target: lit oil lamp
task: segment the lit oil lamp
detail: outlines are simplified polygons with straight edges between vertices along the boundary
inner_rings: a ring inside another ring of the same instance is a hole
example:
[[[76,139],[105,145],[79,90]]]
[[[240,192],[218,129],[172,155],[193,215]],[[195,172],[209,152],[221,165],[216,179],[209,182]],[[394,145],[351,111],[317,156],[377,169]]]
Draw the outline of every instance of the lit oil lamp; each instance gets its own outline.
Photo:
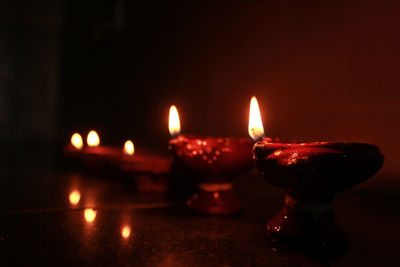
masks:
[[[124,145],[122,152],[122,155],[120,159],[120,166],[122,171],[129,174],[135,181],[139,190],[139,191],[154,192],[163,192],[167,191],[167,174],[169,173],[171,164],[170,160],[167,157],[148,153],[144,152],[139,153],[135,153],[135,148],[133,143],[131,140],[127,140]]]
[[[379,171],[384,161],[384,156],[376,145],[356,143],[315,142],[311,143],[289,142],[283,142],[276,139],[264,138],[255,144],[253,152],[256,165],[267,181],[273,185],[285,190],[286,194],[285,203],[283,208],[278,215],[269,221],[266,226],[266,235],[275,247],[296,247],[318,260],[328,262],[338,258],[346,252],[348,244],[347,234],[337,221],[333,206],[333,200],[337,192],[345,188],[352,187],[366,180]]]
[[[93,130],[92,130],[88,133],[87,138],[87,145],[84,150],[83,150],[85,154],[89,156],[91,160],[93,160],[97,162],[99,161],[108,165],[111,163],[115,166],[118,161],[119,161],[120,153],[119,149],[115,147],[100,145],[100,138],[97,132]]]
[[[180,122],[177,108],[171,105],[169,116],[169,130],[172,137],[169,143],[169,149],[174,158],[177,165],[188,170],[189,179],[198,179],[198,190],[186,203],[192,209],[200,212],[212,214],[231,214],[240,210],[242,206],[240,201],[233,192],[233,187],[232,182],[238,174],[248,170],[253,166],[251,153],[254,142],[246,138],[226,138],[204,137],[180,134]]]
[[[170,162],[167,158],[162,156],[150,155],[149,153],[143,152],[139,154],[135,153],[135,150],[133,142],[129,140],[127,140],[124,145],[122,153],[124,154],[121,159],[122,163],[122,168],[124,171],[131,172],[146,174],[156,175],[164,175],[168,173],[170,168]]]
[[[100,138],[97,132],[92,129],[88,134],[86,139],[87,145],[84,147],[83,142],[81,135],[79,133],[75,133],[72,135],[70,144],[67,145],[64,151],[66,155],[80,160],[88,165],[93,170],[98,171],[118,169],[119,168],[120,150],[116,148],[109,146],[100,145]]]
[[[119,149],[111,146],[101,145],[99,135],[96,131],[92,130],[88,133],[86,140],[88,145],[81,150],[83,154],[81,156],[86,164],[94,171],[100,173],[113,173],[119,171],[119,164],[121,153]]]
[[[82,155],[83,153],[82,151],[84,147],[82,136],[78,133],[73,133],[70,139],[70,143],[66,145],[64,150],[67,155],[74,156]]]
[[[97,132],[93,130],[88,133],[86,140],[88,145],[84,147],[81,135],[75,132],[71,138],[71,143],[66,147],[65,152],[66,155],[80,160],[86,164],[91,170],[102,173],[109,174],[119,174],[118,177],[123,178],[133,178],[137,184],[139,191],[162,192],[167,191],[167,174],[169,174],[171,162],[167,157],[154,154],[144,151],[140,151],[136,154],[134,143],[130,140],[126,141],[122,149],[110,146],[100,145],[100,138]]]

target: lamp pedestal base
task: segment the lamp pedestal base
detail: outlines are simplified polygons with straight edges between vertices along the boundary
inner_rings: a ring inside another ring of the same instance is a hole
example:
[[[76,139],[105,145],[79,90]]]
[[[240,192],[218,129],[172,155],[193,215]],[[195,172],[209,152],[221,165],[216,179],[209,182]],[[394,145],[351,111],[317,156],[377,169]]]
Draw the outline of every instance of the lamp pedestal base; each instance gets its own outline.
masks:
[[[269,221],[266,226],[266,235],[269,240],[276,249],[283,249],[293,247],[299,249],[309,256],[321,262],[330,262],[342,256],[347,251],[348,245],[348,237],[347,233],[338,222],[335,215],[332,202],[327,202],[299,201],[289,196],[286,196],[284,207],[279,214]]]
[[[188,207],[196,211],[209,214],[218,215],[227,215],[232,214],[238,211],[242,208],[242,203],[236,196],[232,189],[232,183],[200,183],[198,192],[193,195],[186,203]]]

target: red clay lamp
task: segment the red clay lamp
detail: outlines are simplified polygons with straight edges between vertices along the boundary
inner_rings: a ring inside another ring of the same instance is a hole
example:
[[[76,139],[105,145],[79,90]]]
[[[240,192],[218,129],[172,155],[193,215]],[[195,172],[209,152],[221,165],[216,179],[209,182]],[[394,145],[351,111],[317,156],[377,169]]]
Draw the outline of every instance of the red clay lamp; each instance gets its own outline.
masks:
[[[66,155],[71,157],[76,158],[88,165],[94,170],[100,171],[111,166],[113,168],[117,168],[118,162],[118,155],[121,153],[115,148],[107,146],[100,146],[100,138],[97,132],[92,129],[88,134],[86,140],[88,146],[84,146],[82,137],[79,133],[75,133],[71,136],[70,143],[66,146],[64,151]]]
[[[113,175],[121,172],[126,174],[131,177],[136,181],[139,191],[156,192],[163,192],[167,191],[167,175],[170,171],[171,162],[167,157],[150,153],[145,151],[140,151],[136,154],[134,143],[130,140],[126,141],[122,149],[117,147],[100,145],[100,138],[97,132],[93,130],[88,133],[86,140],[88,145],[84,147],[81,135],[75,132],[72,136],[70,144],[65,147],[65,155],[78,159],[83,162],[95,171],[105,173],[109,176],[113,177]]]
[[[131,140],[127,140],[124,144],[120,158],[120,167],[122,171],[131,175],[136,182],[139,191],[152,192],[165,192],[168,190],[167,181],[167,176],[170,171],[170,167],[171,163],[168,157],[153,154],[143,151],[136,152],[134,144]]]
[[[177,165],[190,170],[188,179],[198,179],[198,191],[186,202],[189,208],[204,213],[225,215],[234,213],[240,210],[242,206],[240,201],[233,192],[233,188],[232,181],[241,173],[248,170],[253,166],[251,153],[254,142],[246,138],[229,138],[225,137],[221,138],[208,136],[204,137],[192,135],[184,135],[180,134],[180,124],[178,112],[176,106],[171,106],[169,116],[169,130],[172,137],[169,143],[169,149],[174,158]]]
[[[92,130],[88,133],[87,138],[87,146],[83,150],[84,155],[84,159],[93,169],[98,171],[109,170],[117,170],[119,167],[120,150],[115,147],[110,146],[100,145],[100,138],[97,132]]]
[[[333,200],[336,194],[342,189],[352,187],[368,179],[378,172],[384,161],[384,156],[376,145],[357,143],[321,142],[304,143],[296,142],[285,142],[264,137],[254,145],[253,153],[257,168],[269,183],[285,190],[286,194],[284,208],[266,224],[266,235],[275,247],[285,248],[292,247],[298,248],[310,256],[321,261],[332,261],[345,253],[348,245],[348,238],[347,233],[337,221],[333,206]]]

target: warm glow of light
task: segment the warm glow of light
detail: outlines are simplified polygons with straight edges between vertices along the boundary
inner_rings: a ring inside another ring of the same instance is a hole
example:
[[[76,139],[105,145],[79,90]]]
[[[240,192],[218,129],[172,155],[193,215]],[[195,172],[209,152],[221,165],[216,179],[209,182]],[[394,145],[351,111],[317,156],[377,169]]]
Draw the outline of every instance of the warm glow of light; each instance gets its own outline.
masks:
[[[131,227],[127,225],[125,225],[121,230],[121,234],[124,239],[126,239],[130,237],[131,233]]]
[[[84,215],[85,219],[88,223],[92,223],[95,219],[97,214],[97,211],[91,208],[88,208],[84,210]]]
[[[264,136],[264,130],[261,116],[259,107],[258,102],[255,96],[254,95],[251,99],[250,105],[249,120],[248,130],[249,134],[254,141],[256,141],[260,139],[260,138]]]
[[[79,150],[82,149],[83,145],[83,141],[81,135],[78,133],[74,133],[71,138],[71,143],[75,148]]]
[[[179,135],[180,131],[180,121],[178,111],[175,105],[173,105],[170,107],[169,114],[169,131],[172,137]]]
[[[93,131],[90,131],[87,137],[87,142],[88,146],[92,147],[96,147],[99,146],[100,142],[99,136],[96,131],[92,130]]]
[[[73,205],[77,205],[79,203],[81,196],[80,192],[77,190],[75,190],[71,192],[69,196],[69,202]]]
[[[124,154],[132,156],[132,154],[133,156],[135,151],[133,142],[131,140],[127,140],[124,145],[123,152]]]

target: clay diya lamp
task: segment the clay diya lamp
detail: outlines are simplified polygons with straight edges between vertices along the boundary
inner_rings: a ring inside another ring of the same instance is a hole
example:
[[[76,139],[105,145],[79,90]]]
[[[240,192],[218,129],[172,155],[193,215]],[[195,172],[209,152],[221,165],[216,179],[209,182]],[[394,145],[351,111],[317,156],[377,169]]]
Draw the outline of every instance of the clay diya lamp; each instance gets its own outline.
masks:
[[[136,183],[139,191],[152,192],[167,192],[167,174],[169,173],[171,163],[168,157],[153,154],[141,151],[136,154],[133,142],[129,140],[126,141],[122,150],[116,147],[100,145],[100,139],[98,135],[95,131],[91,131],[88,135],[87,140],[87,146],[83,147],[83,142],[81,136],[77,133],[73,134],[71,138],[71,143],[67,145],[64,152],[68,156],[82,162],[93,171],[109,174],[113,177],[118,176],[123,176],[120,178],[132,178]]]
[[[70,143],[64,147],[64,155],[75,163],[79,164],[79,166],[88,167],[95,171],[101,171],[108,163],[108,159],[113,159],[112,162],[114,162],[114,167],[115,167],[117,160],[119,152],[117,149],[110,147],[100,146],[100,139],[96,131],[90,131],[87,137],[87,146],[84,145],[81,135],[78,133],[74,133],[71,138]],[[107,163],[107,164],[103,165],[103,163]]]
[[[347,232],[341,227],[336,218],[333,206],[333,200],[336,194],[342,189],[352,187],[368,179],[378,172],[384,161],[384,156],[376,145],[357,143],[344,143],[324,142],[302,143],[291,142],[285,143],[268,138],[264,138],[255,144],[253,154],[257,167],[269,183],[285,190],[286,194],[284,206],[280,213],[268,222],[266,226],[266,236],[277,246],[287,244],[301,249],[316,259],[324,261],[336,259],[346,252],[348,244]]]
[[[167,177],[170,171],[171,166],[171,162],[169,158],[164,156],[152,154],[146,152],[140,151],[136,154],[133,142],[129,140],[127,140],[124,145],[120,160],[120,165],[121,171],[127,174],[135,180],[139,191],[148,192],[166,192],[168,189]]]
[[[71,138],[71,143],[66,146],[64,152],[66,156],[78,159],[86,165],[90,167],[93,171],[97,171],[101,172],[106,171],[114,171],[119,169],[119,165],[121,154],[121,150],[115,147],[100,145],[100,140],[99,136],[96,131],[93,130],[88,133],[87,138],[87,146],[83,145],[82,137],[77,133],[73,134]]]
[[[233,191],[232,181],[241,173],[250,169],[253,165],[251,154],[253,142],[246,138],[237,139],[235,138],[225,138],[203,137],[183,135],[179,136],[170,140],[169,145],[169,149],[174,158],[177,165],[190,170],[193,175],[187,179],[194,178],[198,180],[198,191],[186,202],[189,207],[199,212],[214,214],[231,214],[241,209],[242,205],[240,201],[236,196]]]
[[[203,137],[192,135],[179,135],[180,129],[180,124],[178,112],[175,106],[170,107],[169,124],[169,128],[170,132],[173,137],[169,143],[169,149],[178,167],[188,170],[186,175],[191,175],[186,179],[196,179],[198,182],[198,191],[185,203],[192,209],[201,212],[211,214],[221,214],[225,215],[234,213],[240,210],[242,206],[241,202],[236,196],[233,191],[232,181],[240,174],[248,170],[253,167],[252,157],[251,155],[254,142],[247,138],[225,138]]]
[[[68,157],[69,158],[82,158],[83,152],[83,150],[82,152],[84,146],[82,137],[81,136],[79,133],[74,133],[71,137],[70,141],[71,142],[64,146],[64,155]]]

